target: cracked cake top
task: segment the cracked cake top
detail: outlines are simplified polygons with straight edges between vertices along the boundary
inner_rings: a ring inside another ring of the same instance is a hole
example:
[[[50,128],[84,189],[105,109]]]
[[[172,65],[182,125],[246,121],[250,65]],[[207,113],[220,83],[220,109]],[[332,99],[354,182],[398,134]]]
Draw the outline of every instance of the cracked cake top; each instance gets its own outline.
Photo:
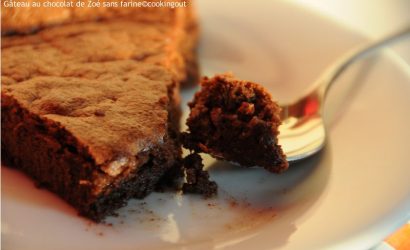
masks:
[[[81,143],[87,147],[97,164],[107,163],[126,154],[132,156],[152,144],[161,143],[166,133],[169,100],[168,89],[175,85],[175,74],[167,65],[178,55],[178,51],[172,52],[168,51],[174,46],[168,38],[173,34],[170,27],[165,25],[151,25],[124,20],[101,22],[91,22],[79,24],[73,24],[50,28],[29,36],[17,36],[3,37],[2,46],[2,93],[6,96],[10,96],[32,113],[44,119],[57,123],[76,137]]]

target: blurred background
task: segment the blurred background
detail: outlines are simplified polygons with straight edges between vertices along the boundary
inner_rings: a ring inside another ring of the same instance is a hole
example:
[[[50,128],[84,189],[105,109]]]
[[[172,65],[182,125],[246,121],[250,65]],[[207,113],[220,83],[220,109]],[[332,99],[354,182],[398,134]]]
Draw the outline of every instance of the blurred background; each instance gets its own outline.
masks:
[[[329,0],[325,1],[309,0],[291,0],[293,1],[305,5],[306,7],[318,10],[331,18],[348,26],[352,29],[356,30],[370,38],[377,38],[394,31],[401,27],[408,26],[410,25],[410,0],[404,0]],[[406,63],[410,65],[410,42],[407,41],[393,46],[400,56],[404,59]]]

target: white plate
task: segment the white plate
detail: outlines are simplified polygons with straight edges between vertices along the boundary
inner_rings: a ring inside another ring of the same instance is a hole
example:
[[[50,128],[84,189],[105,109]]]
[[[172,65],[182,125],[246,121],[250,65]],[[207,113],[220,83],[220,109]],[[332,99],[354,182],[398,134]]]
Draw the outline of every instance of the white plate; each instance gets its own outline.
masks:
[[[206,158],[212,177],[219,185],[219,196],[214,199],[204,200],[196,196],[167,193],[155,193],[143,200],[132,200],[127,207],[120,209],[120,217],[107,219],[113,226],[97,225],[77,216],[75,210],[48,191],[36,189],[31,180],[14,170],[2,167],[2,245],[4,249],[155,249],[163,248],[198,249],[367,249],[378,242],[409,218],[410,204],[409,160],[410,137],[410,70],[389,52],[358,64],[346,73],[333,90],[327,105],[329,141],[323,153],[301,163],[292,165],[289,171],[281,175],[270,174],[260,169],[243,169]],[[365,39],[349,30],[299,6],[279,1],[229,1],[205,0],[198,3],[203,31],[200,57],[204,75],[231,70],[241,77],[258,81],[270,89],[276,99],[285,100],[298,96],[324,67],[347,49]],[[184,90],[184,100],[191,98],[193,90]]]

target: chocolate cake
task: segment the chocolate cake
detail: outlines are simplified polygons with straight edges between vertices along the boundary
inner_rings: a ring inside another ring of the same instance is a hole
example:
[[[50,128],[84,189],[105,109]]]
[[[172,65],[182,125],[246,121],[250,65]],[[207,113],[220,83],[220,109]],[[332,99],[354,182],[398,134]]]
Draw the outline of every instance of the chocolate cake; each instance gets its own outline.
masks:
[[[188,104],[191,110],[187,121],[188,131],[183,134],[183,142],[185,147],[194,151],[207,153],[218,159],[222,159],[238,163],[243,166],[260,166],[271,172],[281,173],[289,167],[277,138],[280,122],[280,107],[272,101],[270,94],[261,86],[255,83],[236,79],[230,73],[209,78],[205,77],[201,82],[201,90],[195,94],[194,100]]]
[[[179,118],[179,83],[195,78],[196,64],[189,64],[195,57],[194,49],[197,37],[195,21],[188,10],[166,22],[151,20],[140,21],[129,16],[91,20],[44,27],[31,34],[15,34],[2,37],[2,81],[1,146],[3,163],[20,169],[32,177],[41,185],[56,193],[75,207],[85,216],[98,222],[126,203],[130,197],[142,198],[151,192],[160,180],[166,179],[166,172],[174,174],[180,169],[181,151],[177,137]]]

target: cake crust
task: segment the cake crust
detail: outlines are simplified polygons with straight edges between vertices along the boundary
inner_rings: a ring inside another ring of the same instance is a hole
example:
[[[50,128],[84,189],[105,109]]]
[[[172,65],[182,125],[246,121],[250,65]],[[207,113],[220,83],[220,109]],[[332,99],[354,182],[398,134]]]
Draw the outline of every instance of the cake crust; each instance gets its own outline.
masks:
[[[155,63],[160,63],[173,72],[177,83],[182,86],[197,84],[199,76],[199,69],[197,61],[197,48],[199,33],[198,20],[193,1],[184,1],[152,0],[152,4],[163,4],[170,1],[176,7],[157,7],[153,8],[145,7],[68,7],[64,8],[46,7],[9,8],[2,5],[1,17],[2,35],[9,37],[6,41],[2,40],[2,48],[24,43],[37,43],[44,39],[50,40],[54,35],[66,34],[72,36],[90,31],[95,34],[96,23],[100,22],[112,24],[120,20],[126,20],[128,24],[116,27],[117,31],[129,31],[136,34],[135,26],[130,28],[129,23],[144,25],[145,24],[166,34],[161,50],[166,50],[168,55],[160,60],[154,59]],[[115,51],[117,54],[121,53],[126,57],[126,50],[131,49],[128,41],[135,42],[130,38],[123,41],[124,37],[109,36],[113,43],[116,38],[119,44],[109,46],[118,48],[122,44],[126,44],[122,50]],[[157,51],[158,47],[154,46],[147,51],[147,46],[142,46],[143,53],[135,55],[134,59],[138,60],[145,57],[150,57],[151,51]],[[84,47],[92,51],[97,51],[98,47]],[[22,40],[22,35],[39,34],[41,36],[27,36]],[[158,38],[156,37],[153,44],[157,44],[163,37]],[[102,36],[100,41],[109,41]],[[139,37],[142,44],[145,37]],[[114,0],[118,4],[124,1]],[[46,0],[37,1],[43,4]],[[148,44],[153,40],[147,39]],[[15,40],[9,36],[14,35]],[[30,4],[33,0],[27,0]],[[68,31],[71,24],[71,32]],[[140,44],[133,44],[140,47]]]

